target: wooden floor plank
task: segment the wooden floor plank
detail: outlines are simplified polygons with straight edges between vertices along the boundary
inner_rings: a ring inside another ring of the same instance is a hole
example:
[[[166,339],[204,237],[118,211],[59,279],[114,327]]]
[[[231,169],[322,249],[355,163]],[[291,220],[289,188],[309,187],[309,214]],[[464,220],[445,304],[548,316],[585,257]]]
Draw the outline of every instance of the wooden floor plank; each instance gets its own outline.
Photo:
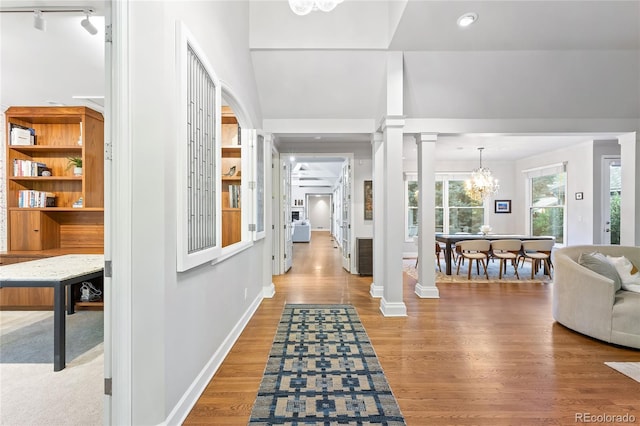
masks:
[[[313,232],[311,242],[294,244],[293,267],[287,274],[273,278],[277,293],[273,299],[265,299],[184,423],[188,425],[247,425],[283,306],[287,303],[341,303],[354,305],[376,352],[408,425],[574,425],[578,413],[617,415],[631,414],[640,423],[640,384],[604,365],[605,361],[640,361],[640,351],[607,344],[571,331],[554,322],[551,315],[551,284],[457,283],[438,284],[441,299],[419,299],[414,293],[415,280],[404,274],[404,299],[409,316],[405,318],[384,318],[380,311],[380,300],[371,298],[369,289],[372,279],[348,274],[342,269],[340,253],[327,232]]]

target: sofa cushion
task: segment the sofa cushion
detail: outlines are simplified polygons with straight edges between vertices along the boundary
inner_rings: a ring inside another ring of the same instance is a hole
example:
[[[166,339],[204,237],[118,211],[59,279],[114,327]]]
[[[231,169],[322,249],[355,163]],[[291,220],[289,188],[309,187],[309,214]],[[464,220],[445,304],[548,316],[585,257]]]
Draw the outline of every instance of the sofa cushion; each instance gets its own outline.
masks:
[[[583,253],[579,255],[578,262],[579,264],[601,275],[612,280],[614,284],[614,291],[619,291],[622,287],[622,282],[620,277],[614,266],[607,260],[606,256],[601,253],[594,252],[592,253]]]
[[[640,274],[630,260],[625,257],[626,256],[615,257],[607,255],[607,260],[614,266],[620,277],[622,284],[622,289],[635,292],[640,292]]]
[[[615,302],[613,307],[612,316],[612,334],[616,334],[617,339],[616,343],[631,346],[637,347],[640,340],[640,323],[639,319],[640,307],[640,294],[622,290],[616,294]]]

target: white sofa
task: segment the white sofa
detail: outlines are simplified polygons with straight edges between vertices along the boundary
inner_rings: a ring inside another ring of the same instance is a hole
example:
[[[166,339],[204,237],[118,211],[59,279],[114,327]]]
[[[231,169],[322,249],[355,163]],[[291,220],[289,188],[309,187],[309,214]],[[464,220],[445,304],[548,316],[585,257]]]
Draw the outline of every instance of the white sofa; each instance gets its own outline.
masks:
[[[293,222],[292,241],[295,242],[310,242],[311,236],[311,226],[309,220],[299,220]]]
[[[571,246],[555,250],[552,256],[554,268],[553,297],[553,316],[556,321],[571,329],[592,337],[611,343],[640,349],[640,293],[628,291],[622,289],[615,291],[614,281],[577,263],[581,254],[597,252],[614,257],[626,256],[636,267],[640,267],[640,247],[604,245],[584,245],[582,246]]]

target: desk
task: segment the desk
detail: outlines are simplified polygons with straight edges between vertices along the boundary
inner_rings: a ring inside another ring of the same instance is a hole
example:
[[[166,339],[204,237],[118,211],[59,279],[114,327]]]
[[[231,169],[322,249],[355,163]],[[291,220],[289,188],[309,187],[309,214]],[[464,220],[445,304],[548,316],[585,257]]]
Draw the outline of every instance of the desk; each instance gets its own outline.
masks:
[[[436,233],[435,237],[436,241],[445,243],[445,253],[446,275],[451,275],[452,253],[454,244],[460,241],[480,239],[492,240],[507,239],[520,239],[521,241],[528,240],[549,240],[555,238],[552,236],[536,236],[514,235],[488,234],[489,235],[475,234],[442,234]]]
[[[102,276],[104,265],[104,255],[93,255],[71,254],[12,264],[0,267],[0,288],[7,287],[50,287],[54,289],[54,371],[59,371],[65,368],[66,362],[66,339],[65,294],[66,287]],[[74,314],[74,306],[72,298],[72,292],[68,290],[67,295],[66,314]]]

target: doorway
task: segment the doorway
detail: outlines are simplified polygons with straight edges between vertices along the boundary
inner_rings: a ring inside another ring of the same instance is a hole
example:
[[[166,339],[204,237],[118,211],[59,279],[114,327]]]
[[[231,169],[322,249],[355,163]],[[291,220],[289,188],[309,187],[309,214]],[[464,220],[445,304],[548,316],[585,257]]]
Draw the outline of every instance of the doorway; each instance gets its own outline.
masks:
[[[620,245],[620,202],[622,194],[621,191],[621,162],[620,157],[603,157],[602,172],[603,179],[602,192],[602,235],[602,244],[607,244]]]

